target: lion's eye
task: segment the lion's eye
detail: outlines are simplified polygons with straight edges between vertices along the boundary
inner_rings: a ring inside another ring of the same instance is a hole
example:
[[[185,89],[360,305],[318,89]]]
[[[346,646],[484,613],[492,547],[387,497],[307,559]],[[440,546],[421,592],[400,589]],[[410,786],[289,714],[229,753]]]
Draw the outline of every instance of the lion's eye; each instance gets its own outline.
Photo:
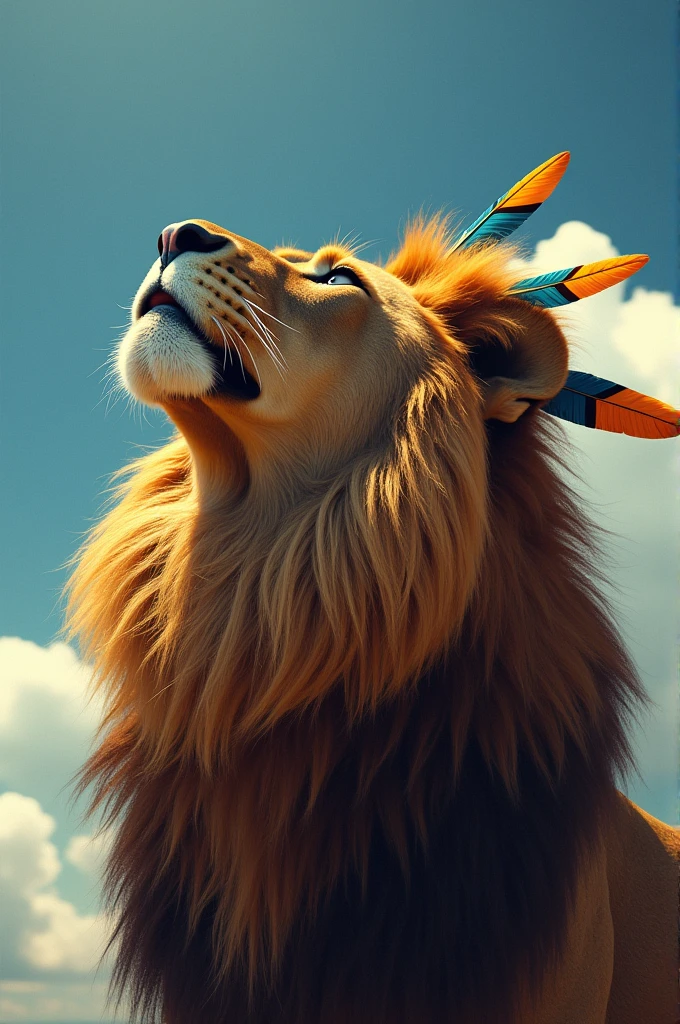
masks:
[[[319,276],[311,275],[304,275],[310,280],[318,284],[325,285],[356,287],[364,291],[368,295],[370,294],[366,286],[356,273],[350,268],[342,266],[338,266]]]
[[[323,275],[318,277],[312,277],[311,279],[320,284],[325,284],[335,286],[348,286],[360,288],[368,294],[366,287],[358,276],[352,269],[342,266],[334,268]]]
[[[349,285],[358,287],[362,287],[361,283],[354,272],[346,268],[340,268],[331,272],[330,276],[328,276],[325,283],[332,285]]]

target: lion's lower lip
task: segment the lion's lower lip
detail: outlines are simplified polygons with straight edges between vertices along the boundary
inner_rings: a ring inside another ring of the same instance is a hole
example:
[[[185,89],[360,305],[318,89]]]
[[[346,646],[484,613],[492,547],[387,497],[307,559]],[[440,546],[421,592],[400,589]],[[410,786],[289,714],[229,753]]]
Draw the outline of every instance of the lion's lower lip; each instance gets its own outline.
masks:
[[[160,290],[155,292],[150,296],[145,304],[145,312],[160,305],[167,305],[180,308],[179,303],[168,293],[162,290]]]

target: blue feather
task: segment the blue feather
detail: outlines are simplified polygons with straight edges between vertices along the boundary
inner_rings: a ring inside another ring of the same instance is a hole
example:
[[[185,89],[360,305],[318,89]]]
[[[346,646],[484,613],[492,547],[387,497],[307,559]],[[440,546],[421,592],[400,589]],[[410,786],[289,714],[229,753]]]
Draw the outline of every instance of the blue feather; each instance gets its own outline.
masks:
[[[512,211],[496,213],[491,219],[490,215],[496,204],[492,204],[467,230],[470,238],[463,240],[460,244],[461,248],[489,240],[501,240],[507,237],[520,227],[533,211]]]
[[[614,382],[580,371],[570,371],[563,389],[552,399],[542,407],[543,411],[576,424],[595,427],[597,413],[596,400],[620,392],[625,389]]]
[[[531,291],[522,293],[519,297],[530,304],[546,308],[552,308],[568,304],[574,299],[558,289],[557,285],[563,284],[566,278],[578,268],[566,268],[564,269],[525,279],[513,286],[512,293],[521,293],[524,288],[531,287]]]
[[[534,277],[527,278],[513,285],[513,292],[518,292],[528,287],[539,288],[562,283],[576,268],[572,267],[547,273]]]
[[[595,397],[599,397],[623,387],[614,382],[582,371],[569,371],[565,386],[582,392],[587,395]]]
[[[505,238],[522,225],[527,218],[533,213],[552,192],[561,178],[569,161],[569,153],[562,152],[549,159],[524,177],[487,209],[468,227],[463,231],[452,246],[451,251],[490,241],[498,241]]]
[[[570,371],[563,389],[542,407],[543,411],[571,422],[593,428],[647,438],[665,438],[677,436],[680,431],[680,413],[673,407],[609,380],[579,371]]]
[[[587,412],[586,408],[587,396],[583,394],[579,394],[564,388],[552,399],[541,407],[543,411],[557,417],[579,425],[587,425]]]
[[[595,294],[606,288],[619,283],[629,277],[648,262],[648,257],[642,254],[631,254],[551,272],[520,281],[511,288],[509,294],[522,299],[530,304],[546,308],[564,305]]]

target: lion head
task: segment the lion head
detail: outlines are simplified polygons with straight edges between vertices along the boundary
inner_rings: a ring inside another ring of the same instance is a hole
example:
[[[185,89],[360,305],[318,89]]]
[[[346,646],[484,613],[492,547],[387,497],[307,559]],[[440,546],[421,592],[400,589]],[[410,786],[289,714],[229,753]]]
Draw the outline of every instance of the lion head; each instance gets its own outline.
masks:
[[[168,229],[173,248],[165,266],[155,266],[139,290],[119,356],[120,373],[129,391],[142,401],[164,407],[184,438],[155,458],[176,468],[192,502],[181,565],[174,568],[172,595],[163,588],[165,626],[152,628],[154,657],[165,657],[180,639],[169,621],[182,622],[182,643],[200,648],[210,668],[200,687],[201,723],[192,742],[210,764],[215,742],[228,742],[227,722],[245,729],[266,727],[282,715],[313,705],[341,684],[353,715],[406,688],[458,632],[478,577],[480,557],[488,538],[487,419],[513,422],[533,403],[551,398],[563,385],[568,361],[565,340],[550,315],[505,296],[510,280],[506,252],[490,251],[449,255],[442,223],[413,226],[399,255],[384,268],[362,261],[340,246],[326,246],[313,255],[289,250],[269,251],[205,222],[192,221]],[[163,701],[164,739],[170,743],[172,709],[184,687],[174,684]],[[195,639],[187,639],[192,620],[185,606],[192,593],[198,610]],[[140,581],[120,566],[120,582],[140,594]],[[175,725],[185,739],[188,723],[183,702]],[[150,510],[156,530],[159,494],[153,495]],[[130,499],[139,516],[142,506],[135,484]],[[169,510],[175,531],[180,511],[174,501]],[[224,687],[225,672],[245,686]],[[140,528],[136,541],[144,546],[150,538]],[[220,737],[207,736],[217,723]]]
[[[577,858],[627,751],[622,722],[638,684],[593,584],[593,555],[585,522],[555,468],[559,437],[539,408],[562,388],[567,374],[567,343],[551,314],[511,296],[513,251],[503,243],[453,250],[444,219],[412,223],[398,252],[382,267],[335,243],[313,252],[269,250],[202,219],[170,225],[159,239],[159,257],[139,289],[117,362],[124,385],[139,401],[162,407],[179,430],[175,441],[133,464],[114,507],[87,542],[72,583],[71,616],[109,701],[103,737],[83,776],[120,824],[108,886],[120,912],[118,980],[132,985],[133,1002],[150,1012],[159,1000],[168,1021],[189,1019],[200,993],[205,1022],[247,1018],[256,1021],[449,1020],[440,1007],[510,1005],[515,977],[559,942]],[[534,828],[531,850],[521,843]]]

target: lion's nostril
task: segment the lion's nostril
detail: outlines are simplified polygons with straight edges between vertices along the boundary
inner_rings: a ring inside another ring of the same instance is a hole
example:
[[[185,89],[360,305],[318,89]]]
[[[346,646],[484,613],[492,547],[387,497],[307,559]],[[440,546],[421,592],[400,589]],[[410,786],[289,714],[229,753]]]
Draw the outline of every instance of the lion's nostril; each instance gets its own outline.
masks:
[[[158,247],[163,270],[179,255],[185,252],[195,252],[204,253],[216,251],[230,244],[230,240],[227,236],[207,229],[197,222],[188,221],[178,224],[171,224],[164,229],[158,240]]]
[[[209,232],[197,225],[187,225],[179,228],[175,236],[175,246],[181,252],[193,251],[198,252],[211,252],[224,247],[229,240],[223,236]]]

